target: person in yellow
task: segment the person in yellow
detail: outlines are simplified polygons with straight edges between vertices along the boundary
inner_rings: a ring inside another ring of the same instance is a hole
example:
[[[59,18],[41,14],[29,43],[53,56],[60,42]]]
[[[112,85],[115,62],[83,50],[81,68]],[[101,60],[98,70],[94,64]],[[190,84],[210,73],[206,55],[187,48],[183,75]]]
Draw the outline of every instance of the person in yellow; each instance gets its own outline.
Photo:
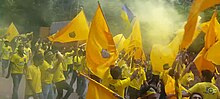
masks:
[[[63,73],[63,67],[61,63],[62,62],[63,60],[63,55],[58,51],[56,54],[56,58],[58,58],[57,62],[58,60],[59,62],[57,63],[60,63],[61,64],[58,64],[58,66],[55,72],[54,71],[53,82],[55,83],[57,90],[58,94],[56,98],[57,99],[68,99],[68,98],[71,94],[73,92],[73,88],[66,82],[65,77]],[[63,96],[63,89],[67,90],[67,91],[64,97]]]
[[[70,51],[65,52],[64,56],[64,60],[65,64],[63,65],[65,65],[65,69],[64,74],[67,79],[68,77],[70,72],[72,72],[73,64],[73,58],[74,50]]]
[[[2,75],[4,78],[5,74],[5,69],[7,69],[9,65],[10,59],[10,57],[12,53],[12,49],[10,45],[9,46],[9,41],[4,41],[4,46],[2,46],[2,52],[0,56],[2,60]]]
[[[131,72],[136,71],[134,70],[138,70],[138,73],[134,80],[132,80],[128,89],[128,93],[130,97],[130,99],[137,99],[138,97],[138,93],[141,87],[141,85],[146,84],[147,84],[146,79],[146,77],[144,69],[141,65],[140,66],[137,60],[136,61],[136,62],[133,66],[131,70]]]
[[[42,88],[44,99],[55,99],[54,93],[53,82],[52,83],[53,79],[53,74],[58,68],[60,63],[59,62],[61,61],[56,61],[58,62],[53,64],[53,53],[50,51],[47,52],[43,54],[45,54],[44,57],[45,57],[43,63],[39,66],[41,71],[41,78]]]
[[[198,93],[202,95],[203,99],[220,99],[220,95],[219,90],[215,85],[211,83],[211,80],[213,76],[213,73],[211,71],[207,70],[203,70],[201,71],[202,75],[202,80],[203,82],[198,83],[194,85],[194,86],[189,89],[187,94],[183,94],[183,96],[189,96],[195,93]]]
[[[130,77],[126,78],[127,79],[122,79],[122,69],[118,66],[114,66],[116,67],[112,67],[110,70],[110,73],[113,79],[110,80],[108,85],[107,86],[108,88],[115,92],[122,97],[124,97],[124,92],[125,88],[129,86],[131,81],[134,80],[138,73],[138,70],[135,70]]]
[[[24,52],[27,57],[27,61],[30,62],[30,58],[32,55],[32,51],[28,43],[26,43],[24,47]]]
[[[88,84],[88,80],[82,75],[78,75],[77,78],[77,86],[76,93],[78,94],[79,98],[80,99],[85,99],[86,93],[85,95],[86,88]],[[89,76],[90,73],[88,67],[87,69],[86,60],[86,52],[82,50],[80,50],[79,53],[81,57],[81,63],[78,69],[77,68],[78,73],[88,74]]]
[[[81,54],[82,50],[78,49],[77,48],[76,54],[77,55],[73,56],[73,70],[72,77],[70,83],[70,84],[72,87],[74,83],[78,77],[78,76],[77,72],[80,66],[81,66],[81,62],[82,56]]]
[[[25,54],[24,53],[24,47],[23,45],[19,45],[18,48],[18,52],[12,55],[12,57],[11,57],[9,66],[8,73],[6,77],[6,79],[7,77],[8,79],[11,74],[13,81],[13,90],[12,99],[18,99],[18,90],[20,82],[22,78],[22,76],[24,73],[24,69],[26,68],[27,58]]]
[[[30,97],[34,97],[34,99],[44,99],[43,96],[42,92],[41,77],[41,72],[39,66],[44,62],[43,60],[43,56],[42,54],[38,54],[38,53],[34,55],[33,60],[33,65],[31,65],[27,67],[26,78],[26,82],[25,95],[25,99],[29,99]]]

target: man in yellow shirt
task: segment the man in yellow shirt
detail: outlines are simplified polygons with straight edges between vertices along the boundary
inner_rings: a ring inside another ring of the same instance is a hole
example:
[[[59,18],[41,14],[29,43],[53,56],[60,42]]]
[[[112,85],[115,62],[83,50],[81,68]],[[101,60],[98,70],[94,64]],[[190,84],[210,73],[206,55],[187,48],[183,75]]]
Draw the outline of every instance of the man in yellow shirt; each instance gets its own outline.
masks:
[[[24,56],[24,47],[23,45],[19,45],[18,48],[18,52],[12,55],[12,57],[11,57],[9,66],[8,73],[6,77],[7,78],[9,78],[10,74],[12,76],[13,82],[13,90],[12,99],[18,99],[18,90],[20,82],[22,78],[22,76],[24,72],[24,70],[26,67],[27,58],[25,54]]]
[[[25,55],[27,56],[27,60],[30,64],[30,59],[31,61],[30,57],[32,56],[32,51],[28,43],[26,43],[24,49]]]
[[[29,99],[30,97],[34,97],[34,99],[44,99],[43,96],[42,92],[41,77],[41,72],[39,66],[44,62],[43,60],[43,56],[42,54],[38,54],[38,53],[34,55],[33,60],[33,65],[27,67],[26,80],[25,98],[25,99]]]
[[[2,52],[0,56],[1,56],[2,62],[2,74],[3,78],[5,74],[5,69],[7,69],[9,65],[10,58],[12,51],[11,45],[10,47],[9,45],[9,41],[4,41],[4,46],[2,48]]]
[[[77,78],[78,80],[78,76],[77,72],[79,69],[81,65],[81,61],[82,57],[81,54],[81,50],[79,49],[77,49],[76,54],[77,55],[73,56],[73,68],[71,69],[73,69],[72,73],[73,71],[71,81],[70,80],[70,85],[73,86],[73,85],[76,80]]]
[[[134,80],[138,73],[138,70],[135,70],[130,77],[122,80],[122,69],[118,66],[114,66],[116,67],[113,67],[110,69],[110,73],[113,79],[110,80],[108,85],[106,86],[109,88],[113,91],[117,93],[119,95],[123,97],[124,97],[124,92],[125,88],[129,86],[131,81]]]
[[[57,52],[56,57],[57,58],[59,59],[57,60],[59,64],[56,66],[58,66],[55,72],[54,71],[54,75],[53,80],[56,86],[58,94],[56,98],[57,99],[68,99],[68,98],[71,94],[73,92],[73,88],[66,82],[65,77],[63,73],[63,67],[61,63],[63,60],[63,54],[62,56],[60,52]],[[67,90],[67,92],[63,98],[63,89]]]
[[[212,76],[213,78],[213,73],[211,71],[207,70],[203,70],[202,73],[202,81],[204,81],[196,84],[188,90],[188,94],[183,94],[184,96],[188,96],[194,94],[194,93],[198,93],[202,95],[203,99],[220,99],[219,95],[220,93],[219,94],[219,89],[213,84],[211,82]]]
[[[44,62],[39,66],[41,71],[41,77],[42,89],[44,97],[44,99],[55,99],[54,93],[53,82],[52,83],[53,79],[53,73],[57,70],[59,63],[58,64],[59,60],[57,63],[53,64],[53,53],[51,51],[47,51],[49,52],[44,53]],[[52,66],[53,65],[55,66]]]
[[[132,67],[131,71],[139,70],[138,71],[137,77],[135,77],[135,79],[133,81],[132,80],[128,89],[128,93],[131,99],[137,99],[138,97],[138,93],[141,87],[141,85],[146,84],[147,84],[146,79],[146,75],[143,67],[142,67],[137,63],[133,66],[135,67]]]

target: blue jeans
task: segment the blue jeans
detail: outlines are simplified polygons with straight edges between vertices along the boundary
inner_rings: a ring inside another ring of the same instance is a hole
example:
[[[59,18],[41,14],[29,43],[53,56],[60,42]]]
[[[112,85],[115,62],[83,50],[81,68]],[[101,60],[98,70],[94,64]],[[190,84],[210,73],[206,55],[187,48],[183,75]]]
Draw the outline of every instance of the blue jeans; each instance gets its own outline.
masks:
[[[73,69],[72,73],[72,77],[70,82],[70,86],[73,87],[73,85],[78,77],[77,78],[78,75],[75,69],[74,71]]]
[[[79,96],[79,99],[85,99],[85,95],[86,91],[85,93],[88,83],[88,82],[86,78],[83,76],[81,75],[77,77],[77,87],[76,91]]]
[[[22,74],[11,74],[13,81],[13,90],[12,99],[18,99],[18,89],[22,78]]]
[[[42,83],[42,90],[44,98],[45,99],[55,99],[54,88],[53,89],[53,84],[48,84]]]

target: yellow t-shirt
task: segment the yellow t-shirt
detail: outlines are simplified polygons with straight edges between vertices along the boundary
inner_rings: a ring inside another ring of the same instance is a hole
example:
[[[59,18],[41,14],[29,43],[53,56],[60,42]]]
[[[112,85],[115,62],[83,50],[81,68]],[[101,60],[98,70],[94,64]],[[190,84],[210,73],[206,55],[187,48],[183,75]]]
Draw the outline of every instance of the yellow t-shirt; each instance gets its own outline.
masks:
[[[79,68],[78,67],[78,71],[85,74],[89,74],[89,70],[86,63],[86,57],[84,56],[82,57],[81,58],[81,64]]]
[[[81,65],[81,61],[82,57],[79,56],[75,56],[74,59],[73,63],[74,62],[73,70],[79,70],[79,69]]]
[[[198,83],[189,89],[188,91],[190,94],[197,93],[201,94],[203,97],[203,99],[219,99],[219,91],[217,87],[213,84],[210,82],[200,82],[202,83]]]
[[[161,78],[164,84],[165,85],[166,85],[168,78],[169,74],[169,70],[163,70],[165,71],[161,72],[160,76],[160,80]]]
[[[13,55],[12,56],[10,60],[13,64],[14,63],[14,65],[12,65],[11,69],[11,73],[14,74],[18,73],[19,74],[23,74],[23,70],[25,65],[27,62],[27,57],[25,54],[23,57],[19,56],[17,53]]]
[[[55,83],[58,82],[65,80],[65,77],[63,73],[63,67],[61,62],[59,65],[59,66],[54,74],[53,79],[53,80]]]
[[[130,77],[130,71],[131,71],[130,67],[127,66],[127,64],[123,64],[121,67],[122,69],[122,78],[126,78]]]
[[[115,92],[121,96],[124,97],[124,92],[125,88],[129,86],[130,82],[130,78],[127,78],[123,80],[115,80],[113,79],[109,81],[108,88]]]
[[[10,58],[10,53],[12,52],[12,48],[9,46],[5,47],[7,46],[3,46],[2,49],[2,59],[7,60],[11,59]]]
[[[67,71],[68,70],[68,66],[65,61],[63,61],[61,62],[63,70],[63,71]]]
[[[74,53],[74,51],[70,51],[72,52],[66,52],[65,55],[66,64],[69,65],[69,64],[73,64],[73,56],[67,56]]]
[[[33,82],[31,84],[34,89],[35,93],[41,93],[42,92],[41,79],[41,72],[39,68],[40,67],[37,67],[33,65],[32,65],[28,67],[27,70],[26,78],[27,80],[31,80]],[[26,90],[25,91],[26,95],[33,95],[32,91],[28,85],[26,83]]]
[[[42,83],[51,84],[53,79],[53,74],[47,71],[48,69],[52,69],[53,67],[53,66],[49,64],[48,64],[45,60],[41,66],[40,65],[41,75],[41,81]]]
[[[141,86],[144,82],[145,80],[146,82],[146,76],[144,71],[143,68],[140,67],[137,75],[135,78],[135,79],[132,80],[130,84],[131,87],[136,89],[139,90],[140,90]],[[133,68],[132,71],[133,72],[137,69],[139,68]]]
[[[32,52],[30,48],[26,48],[25,46],[24,50],[25,54],[25,56],[26,54],[28,61]]]
[[[183,86],[188,86],[190,81],[193,80],[194,80],[194,75],[190,70],[190,72],[185,74],[181,79],[180,77],[180,81]]]

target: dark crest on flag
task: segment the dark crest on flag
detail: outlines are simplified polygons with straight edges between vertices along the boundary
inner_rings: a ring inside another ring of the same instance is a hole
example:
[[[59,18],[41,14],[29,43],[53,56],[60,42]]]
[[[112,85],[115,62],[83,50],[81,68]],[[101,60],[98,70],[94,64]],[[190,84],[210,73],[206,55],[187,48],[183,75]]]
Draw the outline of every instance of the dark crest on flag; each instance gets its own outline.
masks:
[[[76,35],[74,31],[69,33],[69,37],[74,38],[76,37]]]
[[[101,54],[103,58],[110,58],[110,55],[108,51],[106,50],[108,49],[102,49]]]

